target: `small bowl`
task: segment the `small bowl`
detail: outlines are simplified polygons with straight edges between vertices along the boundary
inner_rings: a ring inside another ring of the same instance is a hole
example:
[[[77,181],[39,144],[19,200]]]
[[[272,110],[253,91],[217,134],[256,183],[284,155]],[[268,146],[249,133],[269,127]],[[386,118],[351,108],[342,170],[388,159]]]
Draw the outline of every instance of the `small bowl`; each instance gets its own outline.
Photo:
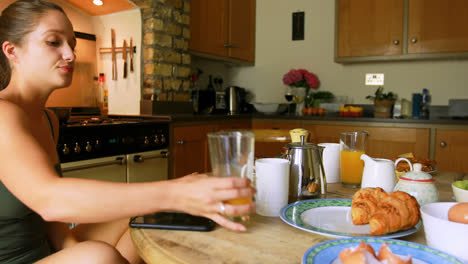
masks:
[[[468,190],[467,190],[460,188],[456,187],[453,182],[452,184],[452,188],[455,198],[457,202],[468,202]]]
[[[468,262],[468,253],[466,241],[468,234],[468,224],[464,224],[450,221],[448,219],[448,210],[457,203],[453,202],[438,202],[436,203],[431,203],[421,206],[421,212],[426,240],[428,246],[435,248],[453,255],[462,259],[466,262]]]

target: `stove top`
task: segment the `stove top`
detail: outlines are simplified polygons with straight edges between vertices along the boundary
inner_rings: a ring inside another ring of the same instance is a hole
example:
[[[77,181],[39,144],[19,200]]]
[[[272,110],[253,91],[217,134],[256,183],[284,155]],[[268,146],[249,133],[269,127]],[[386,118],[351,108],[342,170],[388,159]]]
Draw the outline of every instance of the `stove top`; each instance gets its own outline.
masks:
[[[60,125],[66,127],[89,126],[110,125],[114,125],[142,123],[166,123],[170,121],[170,116],[162,116],[140,115],[117,115],[113,114],[109,115],[101,115],[100,109],[96,107],[50,107],[50,109],[56,113],[60,121]]]
[[[122,115],[100,116],[91,115],[87,116],[72,116],[67,120],[60,125],[68,127],[85,126],[113,125],[127,124],[144,123],[156,123],[154,122],[162,123],[166,123],[170,121],[169,117],[160,116],[156,117],[150,116],[130,116]]]
[[[61,162],[68,162],[135,153],[163,149],[167,149],[169,144],[169,127],[170,117],[158,116],[106,115],[82,114],[78,115],[71,115],[61,123],[58,143],[57,148],[59,156]]]

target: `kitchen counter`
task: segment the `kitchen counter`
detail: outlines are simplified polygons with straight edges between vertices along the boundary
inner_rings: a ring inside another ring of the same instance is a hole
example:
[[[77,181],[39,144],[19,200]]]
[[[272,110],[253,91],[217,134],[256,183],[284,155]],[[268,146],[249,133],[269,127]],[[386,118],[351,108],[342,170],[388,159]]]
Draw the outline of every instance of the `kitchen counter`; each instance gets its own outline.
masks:
[[[253,120],[288,121],[304,122],[313,121],[324,122],[348,122],[371,123],[380,123],[403,124],[426,125],[436,124],[447,125],[468,125],[468,119],[454,119],[447,117],[436,117],[428,119],[412,119],[390,118],[359,117],[341,117],[336,115],[314,116],[281,115],[268,115],[257,113],[253,114],[224,115],[220,114],[207,115],[185,114],[176,114],[168,116],[173,123],[186,122],[203,122],[229,120],[246,120],[250,119]]]

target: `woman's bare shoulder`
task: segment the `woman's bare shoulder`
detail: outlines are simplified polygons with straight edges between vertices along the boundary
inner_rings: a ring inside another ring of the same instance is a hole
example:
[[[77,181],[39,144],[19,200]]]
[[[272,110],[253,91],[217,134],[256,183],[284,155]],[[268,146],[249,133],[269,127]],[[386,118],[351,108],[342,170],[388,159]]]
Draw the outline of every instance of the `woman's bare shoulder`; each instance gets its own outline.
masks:
[[[0,131],[6,131],[6,128],[17,128],[21,127],[24,128],[28,127],[29,119],[25,111],[19,106],[14,103],[4,100],[0,100]]]

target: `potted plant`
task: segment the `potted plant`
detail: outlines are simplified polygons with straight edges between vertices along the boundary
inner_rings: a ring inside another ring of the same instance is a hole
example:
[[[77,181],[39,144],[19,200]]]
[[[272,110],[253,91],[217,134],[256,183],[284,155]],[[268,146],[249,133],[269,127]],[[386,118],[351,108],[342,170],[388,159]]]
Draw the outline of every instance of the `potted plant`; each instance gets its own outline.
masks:
[[[383,87],[379,86],[376,91],[374,96],[368,95],[370,96],[366,96],[366,99],[369,99],[374,101],[375,110],[374,113],[374,117],[385,118],[390,118],[392,115],[393,106],[397,97],[397,95],[391,92],[385,93],[383,91]]]
[[[333,93],[332,93],[328,91],[319,91],[310,94],[310,100],[309,105],[313,107],[320,107],[320,104],[323,103],[329,103],[333,101],[334,97]]]

